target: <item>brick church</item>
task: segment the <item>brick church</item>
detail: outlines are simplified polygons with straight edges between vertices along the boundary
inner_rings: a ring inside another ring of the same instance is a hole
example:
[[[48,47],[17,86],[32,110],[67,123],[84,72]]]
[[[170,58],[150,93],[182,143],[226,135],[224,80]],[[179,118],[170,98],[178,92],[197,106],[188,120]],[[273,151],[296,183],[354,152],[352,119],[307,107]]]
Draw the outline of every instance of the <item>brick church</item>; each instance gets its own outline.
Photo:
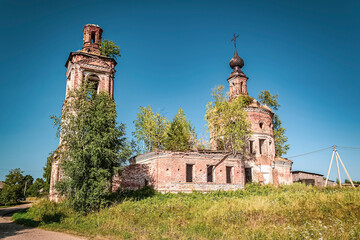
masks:
[[[251,124],[252,134],[247,144],[248,152],[245,156],[229,156],[221,151],[217,150],[215,144],[211,144],[211,150],[203,150],[188,152],[177,152],[163,151],[146,153],[132,158],[129,165],[122,170],[121,174],[113,177],[113,190],[115,191],[120,188],[131,189],[138,189],[147,185],[152,185],[157,190],[163,192],[190,192],[194,190],[204,192],[218,190],[234,190],[244,188],[245,183],[256,182],[263,184],[292,184],[291,170],[292,166],[292,161],[282,158],[275,158],[275,148],[272,121],[273,113],[271,109],[255,100],[244,109],[247,113],[247,119]],[[79,87],[82,79],[86,77],[96,85],[97,92],[105,91],[113,97],[115,67],[117,63],[114,59],[100,55],[99,43],[103,30],[97,25],[89,24],[84,26],[83,33],[83,49],[76,52],[71,52],[65,65],[66,69],[66,90],[65,105],[69,90],[75,89]],[[247,77],[242,70],[244,63],[243,59],[239,56],[235,46],[235,52],[229,63],[232,71],[227,79],[229,86],[230,100],[240,95],[248,95],[247,86]],[[60,167],[60,163],[55,157],[52,166],[50,189],[50,200],[59,201],[58,196],[54,188],[55,183],[64,177]]]
[[[229,156],[222,151],[218,151],[214,143],[211,144],[211,150],[205,150],[190,152],[173,152],[169,151],[153,152],[146,153],[132,158],[129,166],[125,167],[120,175],[114,176],[113,183],[113,192],[120,188],[133,189],[138,189],[147,185],[152,185],[157,190],[163,192],[190,192],[194,190],[203,192],[219,190],[231,190],[242,189],[246,183],[253,182],[264,184],[292,184],[292,161],[283,158],[275,157],[275,151],[274,136],[272,122],[273,113],[271,109],[265,105],[263,105],[254,99],[252,103],[244,109],[247,114],[247,119],[251,124],[251,128],[252,134],[247,144],[247,152],[246,156]],[[235,45],[235,52],[229,63],[232,70],[228,79],[230,100],[234,99],[240,95],[248,95],[247,86],[247,82],[248,78],[242,70],[244,63],[243,59],[238,55]]]

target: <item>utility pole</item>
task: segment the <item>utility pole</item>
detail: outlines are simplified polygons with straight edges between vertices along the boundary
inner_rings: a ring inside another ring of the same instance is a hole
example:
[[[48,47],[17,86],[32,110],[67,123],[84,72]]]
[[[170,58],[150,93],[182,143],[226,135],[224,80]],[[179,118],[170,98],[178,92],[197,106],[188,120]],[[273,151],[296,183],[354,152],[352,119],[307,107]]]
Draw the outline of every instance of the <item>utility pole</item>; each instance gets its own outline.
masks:
[[[352,187],[356,188],[355,187],[351,178],[349,174],[336,149],[336,147],[334,144],[333,149],[334,147],[333,151],[329,167],[325,183],[325,186],[326,188],[327,184],[331,168],[333,159],[335,155],[335,158],[337,166],[337,174],[338,172],[339,183],[340,187],[342,187],[341,180],[339,164],[338,162],[340,161],[341,164],[351,183]]]

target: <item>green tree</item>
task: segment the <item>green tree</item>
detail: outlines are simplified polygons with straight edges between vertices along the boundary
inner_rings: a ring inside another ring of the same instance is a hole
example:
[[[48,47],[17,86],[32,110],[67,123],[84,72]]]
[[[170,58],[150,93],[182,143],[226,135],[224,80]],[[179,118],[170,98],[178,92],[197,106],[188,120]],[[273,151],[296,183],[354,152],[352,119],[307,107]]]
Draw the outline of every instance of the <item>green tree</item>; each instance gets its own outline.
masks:
[[[51,176],[52,164],[53,159],[54,155],[54,154],[52,151],[47,158],[46,164],[44,168],[43,166],[44,174],[43,172],[43,177],[45,180],[45,185],[43,187],[43,191],[44,193],[48,193],[49,192]]]
[[[274,113],[273,120],[274,135],[275,147],[275,155],[279,157],[281,157],[284,153],[285,155],[290,147],[290,145],[286,143],[288,139],[285,135],[286,129],[280,125],[282,124],[282,123],[278,115],[279,114]],[[259,102],[268,106],[274,111],[277,111],[280,106],[278,102],[278,96],[277,94],[273,95],[268,91],[270,90],[265,90],[261,91],[258,97]]]
[[[228,96],[223,93],[224,87],[221,85],[213,89],[212,95],[215,101],[208,103],[205,117],[208,122],[207,125],[211,141],[216,143],[217,149],[236,155],[245,153],[245,144],[251,133],[251,124],[246,120],[248,114],[242,109],[252,102],[252,98],[245,96],[239,96],[231,101],[230,102]]]
[[[16,169],[10,170],[4,182],[4,186],[1,192],[0,201],[1,203],[5,205],[16,204],[20,198],[24,197],[24,177],[22,174],[23,172],[18,168]]]
[[[134,122],[135,126],[135,130],[133,134],[139,145],[142,146],[143,153],[158,150],[164,149],[164,140],[166,135],[166,131],[169,124],[167,119],[159,113],[154,113],[151,106],[146,107],[140,107],[140,111],[138,112],[136,120]]]
[[[46,187],[47,183],[41,178],[37,178],[33,184],[28,188],[27,193],[26,191],[27,196],[35,197],[39,197],[41,194],[40,192],[43,188],[42,193],[44,193],[44,188]]]
[[[24,178],[23,183],[24,181],[24,195],[26,195],[26,192],[28,188],[32,185],[34,180],[32,176],[30,175],[26,175]]]
[[[166,132],[166,136],[164,140],[164,144],[165,150],[178,151],[187,151],[194,148],[196,140],[194,129],[189,121],[187,121],[186,117],[182,109],[180,107],[177,114],[174,117],[170,124],[168,129]]]
[[[121,164],[119,161],[125,158],[122,153],[127,151],[128,145],[125,136],[125,125],[116,123],[116,106],[114,101],[107,93],[103,92],[96,94],[92,85],[85,79],[79,89],[71,91],[62,111],[61,119],[55,118],[55,122],[60,124],[61,132],[61,141],[60,145],[56,151],[66,178],[55,185],[60,194],[66,196],[70,205],[76,210],[83,213],[100,208],[108,203],[107,199],[111,191],[111,181],[115,168]]]
[[[114,58],[115,59],[120,56],[121,56],[120,51],[121,50],[119,46],[116,45],[116,43],[110,40],[104,39],[102,39],[100,43],[100,47],[101,55],[108,57]]]

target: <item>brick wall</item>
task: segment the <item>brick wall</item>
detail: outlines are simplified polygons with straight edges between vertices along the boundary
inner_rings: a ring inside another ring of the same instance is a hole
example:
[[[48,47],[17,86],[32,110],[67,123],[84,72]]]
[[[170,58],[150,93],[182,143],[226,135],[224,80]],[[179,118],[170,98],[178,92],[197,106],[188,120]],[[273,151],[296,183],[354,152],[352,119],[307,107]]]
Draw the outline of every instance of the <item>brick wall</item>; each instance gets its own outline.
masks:
[[[274,169],[273,173],[274,179],[274,185],[288,185],[293,183],[292,170],[292,162],[291,160],[279,157],[278,156],[275,160],[274,165]]]
[[[293,182],[303,182],[307,184],[311,184],[312,180],[315,186],[323,187],[325,183],[325,181],[323,175],[318,174],[299,171],[296,171],[292,173],[293,178]]]
[[[151,152],[146,154],[138,156],[135,164],[131,164],[123,169],[121,175],[114,176],[113,183],[113,189],[115,192],[118,188],[133,189],[137,189],[143,187],[146,183],[154,186],[155,189],[161,192],[190,192],[194,190],[203,192],[219,190],[219,189],[230,190],[242,189],[244,186],[244,159],[227,156],[221,153],[208,152],[206,153],[191,152],[187,153],[177,152]],[[192,182],[186,182],[186,165],[193,165]],[[207,182],[207,170],[208,166],[213,166],[213,182]],[[231,170],[230,175],[231,183],[227,183],[227,172],[226,167]]]

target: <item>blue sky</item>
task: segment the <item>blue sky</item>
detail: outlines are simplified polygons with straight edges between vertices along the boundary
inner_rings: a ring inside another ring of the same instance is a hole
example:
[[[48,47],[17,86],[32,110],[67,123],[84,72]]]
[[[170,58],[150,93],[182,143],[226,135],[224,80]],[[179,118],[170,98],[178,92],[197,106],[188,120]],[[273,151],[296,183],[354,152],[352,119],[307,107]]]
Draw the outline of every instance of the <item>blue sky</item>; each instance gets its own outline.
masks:
[[[292,156],[335,145],[360,148],[360,93],[359,73],[360,55],[360,2],[356,1],[158,1],[32,1],[0,0],[0,63],[2,92],[0,96],[0,180],[4,179],[9,169],[20,167],[27,174],[40,178],[47,155],[59,145],[49,115],[59,114],[65,94],[65,63],[70,52],[79,50],[82,46],[82,29],[85,24],[92,23],[100,25],[104,29],[103,37],[114,40],[122,47],[122,56],[118,61],[114,92],[118,113],[118,121],[126,124],[128,136],[134,130],[133,121],[140,106],[150,105],[171,119],[180,106],[195,127],[199,137],[206,137],[204,116],[206,103],[211,100],[210,93],[213,87],[220,84],[227,86],[227,78],[231,72],[228,63],[233,54],[232,34],[238,33],[238,52],[245,62],[243,70],[248,76],[248,90],[250,95],[256,97],[260,91],[266,89],[278,94],[281,105],[279,113],[288,136],[291,148],[286,156]],[[309,171],[326,174],[331,155],[329,150],[293,159],[293,169]],[[360,180],[360,151],[338,150],[353,179]],[[337,177],[334,167],[331,176],[333,180]]]

